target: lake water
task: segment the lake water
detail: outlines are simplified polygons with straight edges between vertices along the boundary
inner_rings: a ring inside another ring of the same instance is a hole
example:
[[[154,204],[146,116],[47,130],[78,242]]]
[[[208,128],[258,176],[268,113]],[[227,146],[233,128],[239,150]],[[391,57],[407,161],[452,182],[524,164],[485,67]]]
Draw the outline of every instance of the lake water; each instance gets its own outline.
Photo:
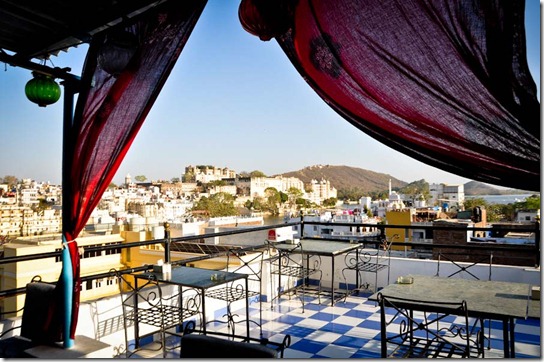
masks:
[[[526,201],[524,200],[534,194],[514,194],[512,195],[482,195],[466,196],[465,194],[465,199],[469,200],[476,198],[481,198],[490,204],[508,204],[512,203]]]

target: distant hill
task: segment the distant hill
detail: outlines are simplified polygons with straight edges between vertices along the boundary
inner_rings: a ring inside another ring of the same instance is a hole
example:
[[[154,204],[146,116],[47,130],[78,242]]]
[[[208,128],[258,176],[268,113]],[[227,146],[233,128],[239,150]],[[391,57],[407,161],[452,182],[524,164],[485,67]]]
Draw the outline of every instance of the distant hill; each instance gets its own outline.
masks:
[[[324,179],[330,181],[331,185],[338,190],[345,189],[357,188],[365,192],[379,192],[388,190],[390,179],[392,188],[401,188],[409,184],[390,175],[354,167],[344,166],[322,165],[315,165],[306,167],[300,170],[283,173],[281,175],[287,177],[294,177],[298,178],[306,184],[313,179],[318,180]]]
[[[486,184],[475,181],[471,181],[464,184],[464,189],[465,195],[500,195],[502,191],[498,189],[493,187]]]
[[[471,181],[464,184],[464,189],[465,195],[498,195],[519,194],[523,194],[532,193],[527,191],[515,189],[498,189],[492,186],[482,183],[475,181]]]
[[[297,177],[307,185],[312,179],[319,180],[323,179],[329,180],[332,186],[339,190],[344,190],[356,188],[366,193],[373,192],[380,192],[388,190],[390,179],[393,189],[399,189],[409,184],[409,182],[400,180],[388,174],[380,173],[360,168],[341,165],[342,166],[326,165],[309,166],[297,171],[292,171],[280,174],[286,177]],[[465,195],[490,195],[521,194],[528,193],[527,191],[511,189],[504,190],[476,181],[471,181],[464,184],[464,189]]]

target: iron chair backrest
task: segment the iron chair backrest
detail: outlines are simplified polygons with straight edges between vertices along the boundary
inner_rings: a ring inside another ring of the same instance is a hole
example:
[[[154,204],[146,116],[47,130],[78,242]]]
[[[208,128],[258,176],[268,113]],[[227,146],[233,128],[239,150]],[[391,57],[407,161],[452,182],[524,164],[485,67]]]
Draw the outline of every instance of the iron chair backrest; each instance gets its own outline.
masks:
[[[270,275],[273,279],[275,274],[278,280],[278,284],[276,290],[277,295],[271,297],[271,302],[275,299],[279,299],[281,294],[294,292],[300,299],[302,306],[302,313],[305,309],[304,302],[304,296],[306,292],[306,284],[309,282],[310,276],[314,275],[318,276],[317,287],[317,293],[319,304],[321,300],[321,282],[323,273],[321,269],[321,258],[318,254],[316,259],[310,262],[309,257],[304,250],[302,243],[294,244],[287,247],[279,247],[276,243],[267,241],[269,249],[269,257]],[[281,280],[284,277],[291,278],[294,282],[294,286],[288,286],[284,291]],[[300,289],[301,295],[297,294],[297,289]],[[271,284],[274,285],[274,278]]]
[[[159,282],[152,277],[145,279],[138,279],[138,288],[134,287],[136,283],[133,275],[123,273],[116,270],[110,270],[118,279],[118,285],[120,290],[123,319],[125,334],[125,354],[128,357],[141,349],[139,343],[140,333],[139,329],[140,325],[144,325],[151,326],[150,330],[145,335],[158,333],[160,342],[164,357],[166,357],[167,351],[165,347],[167,330],[177,326],[181,326],[185,315],[187,316],[196,314],[193,310],[198,310],[199,306],[194,306],[190,309],[179,307],[181,295],[167,296],[163,295],[163,291]],[[130,340],[128,332],[130,326],[134,326],[135,332],[135,347],[131,351],[128,344]],[[196,303],[197,299],[191,299]]]
[[[240,273],[247,274],[247,290],[243,279],[239,279],[213,289],[207,290],[206,297],[222,300],[227,302],[227,314],[228,318],[225,320],[213,320],[205,322],[207,323],[226,323],[230,332],[235,335],[235,325],[247,321],[247,319],[234,320],[236,315],[232,313],[231,304],[237,301],[249,298],[248,303],[256,299],[259,304],[259,322],[249,318],[249,322],[253,323],[259,327],[261,337],[262,335],[262,288],[262,272],[264,260],[264,254],[266,250],[263,245],[262,249],[256,249],[252,247],[248,248],[233,248],[228,250],[227,257],[227,263],[225,271],[235,273]]]
[[[444,260],[450,263],[452,267],[456,267],[454,271],[449,273],[446,277],[448,278],[456,276],[467,276],[475,279],[476,280],[482,279],[470,269],[480,264],[489,264],[487,280],[492,280],[493,253],[483,254],[450,253],[440,252],[438,255],[436,276],[441,276],[440,269],[441,262]],[[464,257],[467,261],[461,261]]]
[[[50,344],[60,341],[60,322],[58,315],[54,314],[53,304],[56,303],[57,295],[56,285],[52,283],[42,282],[41,277],[36,276],[26,286],[26,294],[23,308],[17,311],[5,312],[3,314],[23,312],[20,325],[6,330],[0,335],[0,358],[30,357],[23,352],[27,349],[40,344]],[[12,335],[14,331],[20,329],[20,335],[3,338],[8,335]]]
[[[277,352],[273,349],[261,344],[237,341],[220,338],[207,335],[189,334],[182,336],[181,341],[180,358],[255,358],[277,358]]]
[[[476,332],[471,328],[469,322],[469,314],[466,301],[426,301],[392,297],[384,295],[380,292],[376,297],[380,306],[381,330],[381,357],[413,357],[418,358],[459,356],[466,358],[483,356],[483,324]],[[455,323],[451,323],[448,316],[455,316]],[[422,312],[423,317],[414,315],[414,311]],[[390,344],[394,347],[391,351],[388,347]],[[387,329],[388,325],[393,327]]]

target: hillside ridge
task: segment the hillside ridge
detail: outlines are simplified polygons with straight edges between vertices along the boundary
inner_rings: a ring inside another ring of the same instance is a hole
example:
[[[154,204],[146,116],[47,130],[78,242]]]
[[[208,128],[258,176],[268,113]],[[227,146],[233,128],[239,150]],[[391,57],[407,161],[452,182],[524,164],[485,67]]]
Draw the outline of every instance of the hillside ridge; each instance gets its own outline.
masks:
[[[361,168],[343,165],[312,165],[299,170],[281,173],[273,176],[295,177],[307,184],[314,180],[320,181],[323,179],[328,180],[335,189],[340,190],[344,190],[356,188],[366,193],[387,191],[389,187],[389,180],[391,180],[391,188],[396,189],[401,188],[415,181],[403,181],[389,174],[381,173]],[[464,191],[466,195],[495,195],[521,193],[527,193],[526,191],[510,189],[503,190],[477,181],[470,181],[464,184]]]

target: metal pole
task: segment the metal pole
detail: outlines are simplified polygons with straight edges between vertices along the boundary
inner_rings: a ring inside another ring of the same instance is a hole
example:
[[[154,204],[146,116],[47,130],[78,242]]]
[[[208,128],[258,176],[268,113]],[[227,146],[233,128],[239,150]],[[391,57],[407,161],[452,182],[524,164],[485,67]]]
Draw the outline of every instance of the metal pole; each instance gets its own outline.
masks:
[[[535,267],[540,267],[540,252],[541,254],[540,239],[541,235],[540,228],[540,218],[535,219],[535,229],[536,227],[535,234],[535,246],[536,252]]]
[[[165,242],[164,240],[165,256],[165,263],[169,264],[170,262],[170,245],[171,241],[170,232],[170,225],[167,221],[164,224],[165,231],[164,232],[164,236]]]
[[[303,211],[301,208],[300,213],[300,239],[303,239],[304,237],[304,222],[303,215]]]
[[[63,327],[63,348],[70,348],[74,346],[74,340],[70,338],[71,324],[72,320],[73,290],[73,273],[72,264],[65,233],[66,228],[70,223],[70,210],[66,207],[67,201],[72,196],[70,178],[72,156],[71,154],[72,146],[73,111],[75,90],[73,82],[65,81],[61,83],[64,85],[63,120],[63,141],[62,164],[62,222],[63,236],[62,265],[61,278],[63,281],[64,310]]]

